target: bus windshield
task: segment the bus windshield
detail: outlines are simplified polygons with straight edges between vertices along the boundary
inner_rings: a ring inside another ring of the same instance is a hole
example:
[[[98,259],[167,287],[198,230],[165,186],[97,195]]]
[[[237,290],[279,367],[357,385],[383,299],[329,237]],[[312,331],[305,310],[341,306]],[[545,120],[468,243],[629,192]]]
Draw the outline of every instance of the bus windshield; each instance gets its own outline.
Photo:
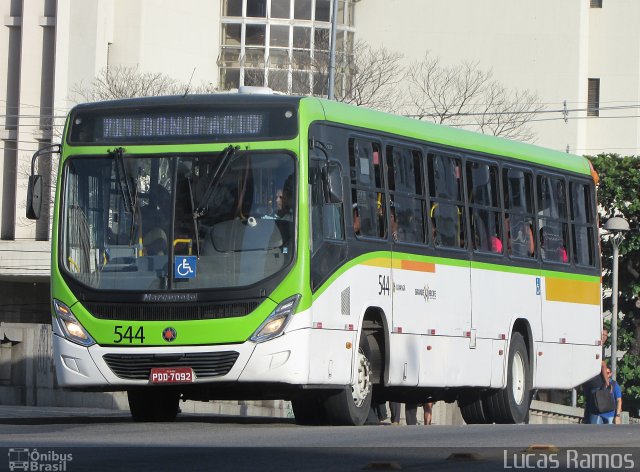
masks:
[[[152,291],[230,288],[251,285],[275,274],[288,265],[293,255],[295,201],[295,158],[283,152],[241,152],[229,147],[224,153],[192,155],[133,156],[115,152],[108,156],[74,157],[67,160],[64,175],[64,203],[61,216],[61,266],[66,274],[91,288],[102,290]]]

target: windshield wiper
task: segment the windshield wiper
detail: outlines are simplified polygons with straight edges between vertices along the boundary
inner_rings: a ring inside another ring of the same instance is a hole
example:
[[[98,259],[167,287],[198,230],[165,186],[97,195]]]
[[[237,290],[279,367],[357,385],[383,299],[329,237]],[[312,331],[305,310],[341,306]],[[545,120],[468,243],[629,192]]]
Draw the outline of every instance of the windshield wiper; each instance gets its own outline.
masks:
[[[218,184],[231,159],[239,149],[239,146],[235,146],[229,145],[223,152],[219,164],[210,179],[199,204],[193,211],[193,217],[196,221],[207,213],[208,209],[207,203],[212,195]]]
[[[192,213],[192,217],[194,228],[194,234],[196,245],[196,253],[199,260],[200,255],[199,236],[199,225],[198,218],[195,217],[196,214],[194,209],[195,207],[195,203],[192,183],[190,178],[187,178],[187,183],[189,192],[190,200],[190,207],[194,212]]]
[[[125,212],[130,213],[134,213],[134,199],[132,190],[129,182],[130,178],[124,162],[124,149],[120,147],[108,152],[109,156],[114,158],[116,166],[115,165],[118,183],[125,207]]]
[[[120,147],[108,152],[108,155],[113,157],[115,161],[115,166],[118,184],[123,200],[125,213],[132,213],[129,245],[133,245],[136,222],[138,215],[136,202],[137,198],[137,186],[134,194],[131,184],[130,176],[124,161],[124,148]],[[141,251],[142,245],[141,235],[140,237],[139,244],[139,251]]]

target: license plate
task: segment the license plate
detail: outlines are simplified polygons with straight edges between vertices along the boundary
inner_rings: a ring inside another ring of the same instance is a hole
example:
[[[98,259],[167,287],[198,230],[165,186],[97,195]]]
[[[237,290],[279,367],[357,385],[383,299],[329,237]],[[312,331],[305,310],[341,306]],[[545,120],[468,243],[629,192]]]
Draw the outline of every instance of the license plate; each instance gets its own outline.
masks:
[[[194,381],[194,373],[192,368],[188,367],[177,367],[175,368],[152,368],[150,374],[150,382],[154,384],[173,383],[190,383]]]

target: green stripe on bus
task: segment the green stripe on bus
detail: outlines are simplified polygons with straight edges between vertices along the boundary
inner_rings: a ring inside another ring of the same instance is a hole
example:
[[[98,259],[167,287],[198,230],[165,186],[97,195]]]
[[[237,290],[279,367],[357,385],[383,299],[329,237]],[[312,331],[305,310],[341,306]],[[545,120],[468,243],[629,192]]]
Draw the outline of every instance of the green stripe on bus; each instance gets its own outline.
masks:
[[[570,273],[554,271],[542,270],[541,275],[545,277],[549,277],[565,279],[569,279],[578,281],[591,282],[596,282],[600,283],[600,276],[596,276],[581,274]]]

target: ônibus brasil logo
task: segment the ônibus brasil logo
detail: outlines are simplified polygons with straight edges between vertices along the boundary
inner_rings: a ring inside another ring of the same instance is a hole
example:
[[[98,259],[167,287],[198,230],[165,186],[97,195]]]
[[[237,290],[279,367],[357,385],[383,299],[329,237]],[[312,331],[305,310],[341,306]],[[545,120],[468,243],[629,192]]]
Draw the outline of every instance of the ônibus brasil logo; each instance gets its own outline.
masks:
[[[43,452],[37,449],[21,448],[9,448],[8,454],[9,470],[40,471],[63,472],[67,471],[67,463],[73,461],[73,455],[70,453],[60,453],[50,450]]]

